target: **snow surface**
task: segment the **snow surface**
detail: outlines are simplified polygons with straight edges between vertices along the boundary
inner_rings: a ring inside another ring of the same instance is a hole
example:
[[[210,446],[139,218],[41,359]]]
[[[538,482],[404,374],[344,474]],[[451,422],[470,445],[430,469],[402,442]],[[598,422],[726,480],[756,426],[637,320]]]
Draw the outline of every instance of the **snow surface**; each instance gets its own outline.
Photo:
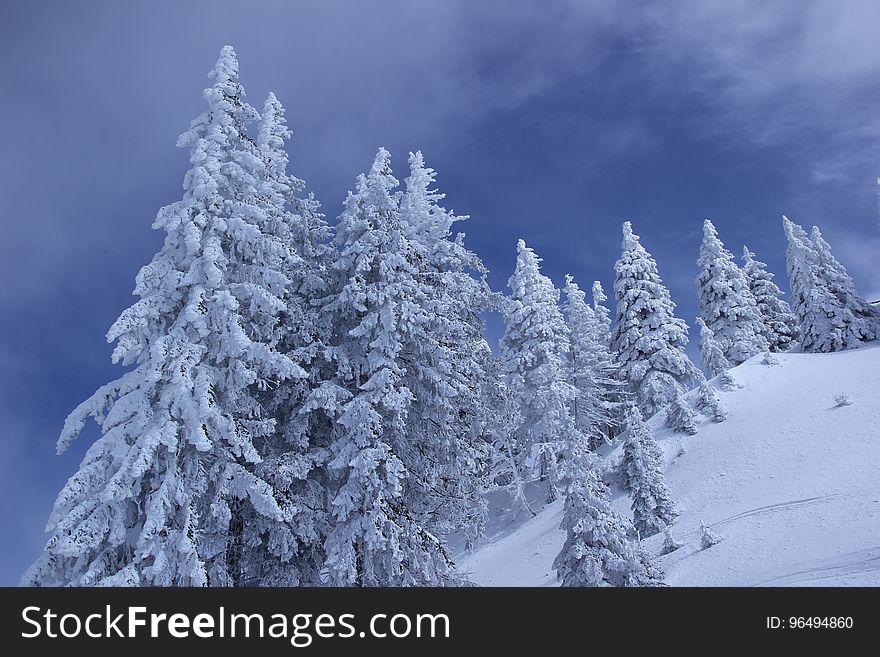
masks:
[[[774,354],[778,365],[763,364],[761,354],[732,370],[740,389],[717,393],[730,413],[726,421],[716,424],[703,419],[696,435],[673,434],[663,427],[662,412],[648,422],[665,455],[667,483],[682,514],[671,531],[685,546],[658,559],[672,586],[880,586],[880,345],[828,354]],[[477,584],[489,586],[557,586],[552,562],[564,542],[561,499],[543,508],[536,517],[505,522],[495,499],[497,516],[484,545],[459,559],[460,568]],[[701,520],[724,540],[707,550],[699,549]],[[614,489],[615,507],[629,516],[630,500],[623,490]],[[657,555],[663,540],[662,533],[644,541],[648,550]],[[836,406],[835,396],[846,392],[852,405]],[[621,457],[618,444],[605,459],[612,464]]]

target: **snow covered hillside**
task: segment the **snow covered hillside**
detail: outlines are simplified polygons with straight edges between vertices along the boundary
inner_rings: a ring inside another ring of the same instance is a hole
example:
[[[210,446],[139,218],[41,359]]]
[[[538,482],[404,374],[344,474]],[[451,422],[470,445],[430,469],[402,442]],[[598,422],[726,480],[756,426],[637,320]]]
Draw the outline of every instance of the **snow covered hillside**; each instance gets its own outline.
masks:
[[[673,536],[685,546],[657,559],[667,574],[666,582],[674,586],[829,586],[880,585],[880,346],[871,347],[828,354],[773,354],[778,364],[764,364],[759,354],[732,371],[740,389],[718,393],[729,412],[728,420],[717,424],[704,420],[696,435],[674,434],[664,428],[661,414],[649,422],[665,456],[667,482],[682,514],[673,527]],[[562,500],[546,506],[536,517],[490,536],[485,545],[460,559],[460,566],[480,586],[556,586],[552,563],[565,538],[560,528]],[[705,551],[700,549],[701,520],[724,539]],[[630,501],[625,491],[614,489],[616,507],[628,516]],[[650,552],[657,555],[664,538],[661,534],[644,541]],[[834,399],[843,392],[851,403],[839,406]],[[606,457],[611,464],[620,455],[619,447]]]

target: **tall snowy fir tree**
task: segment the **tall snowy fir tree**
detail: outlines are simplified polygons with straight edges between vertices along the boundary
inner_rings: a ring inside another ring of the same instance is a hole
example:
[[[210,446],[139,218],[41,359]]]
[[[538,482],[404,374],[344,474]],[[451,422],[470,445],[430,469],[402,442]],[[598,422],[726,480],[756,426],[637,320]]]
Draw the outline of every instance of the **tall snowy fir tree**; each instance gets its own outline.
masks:
[[[409,153],[410,173],[400,200],[400,222],[408,243],[406,257],[411,271],[422,284],[426,322],[417,325],[407,339],[402,355],[408,375],[407,386],[414,396],[408,422],[407,454],[401,456],[413,476],[408,479],[410,505],[431,531],[443,535],[460,532],[470,546],[481,534],[485,523],[486,503],[482,495],[489,452],[487,443],[482,438],[484,423],[494,420],[495,409],[487,408],[485,403],[487,368],[493,354],[484,336],[484,323],[480,314],[491,306],[492,294],[485,279],[486,270],[479,258],[464,246],[464,234],[451,235],[454,224],[468,217],[458,216],[438,205],[445,196],[434,189],[435,171],[425,166],[422,153]]]
[[[804,351],[827,352],[842,350],[859,346],[863,341],[876,337],[876,320],[873,309],[855,292],[852,282],[841,265],[834,258],[820,234],[815,241],[797,224],[783,216],[783,225],[788,242],[787,265],[792,293],[792,308],[800,323],[801,345]]]
[[[166,232],[164,247],[137,275],[135,293],[141,299],[123,313],[107,333],[108,341],[116,341],[113,360],[135,368],[101,388],[68,417],[57,446],[63,452],[82,430],[89,415],[101,426],[101,437],[90,447],[79,469],[59,495],[47,526],[52,535],[43,554],[22,579],[26,585],[234,585],[242,583],[242,527],[247,517],[260,516],[281,521],[283,513],[269,483],[254,474],[261,458],[256,445],[274,432],[275,424],[260,405],[260,392],[284,380],[305,376],[302,368],[278,350],[278,318],[285,308],[287,253],[258,190],[263,165],[256,144],[245,135],[245,126],[259,116],[244,100],[235,52],[227,45],[210,75],[214,84],[203,92],[208,108],[179,139],[178,145],[189,149],[192,167],[185,177],[183,199],[161,209],[153,226]]]
[[[623,225],[622,255],[615,265],[615,277],[614,289],[617,302],[616,322],[612,334],[612,346],[622,374],[632,391],[636,404],[646,417],[650,417],[692,384],[700,380],[701,374],[684,352],[688,341],[686,323],[674,315],[675,306],[658,273],[656,262],[640,243],[638,236],[633,233],[631,223],[626,221]]]
[[[540,272],[540,259],[522,240],[518,240],[516,268],[508,283],[512,293],[505,317],[506,329],[500,344],[500,356],[505,368],[507,384],[522,414],[522,422],[513,435],[516,461],[524,477],[533,474],[549,482],[550,500],[557,497],[557,461],[567,435],[574,430],[571,407],[578,393],[567,377],[565,363],[570,347],[566,326],[558,305],[559,293],[550,280]]]
[[[661,465],[662,453],[653,438],[637,408],[631,405],[626,414],[626,431],[624,443],[622,464],[626,485],[632,500],[633,522],[642,539],[651,536],[661,531],[675,520],[679,514],[671,498],[671,494],[666,484]]]
[[[769,347],[765,334],[763,319],[746,277],[736,264],[732,255],[723,245],[712,222],[706,218],[703,227],[703,238],[697,263],[700,272],[696,280],[701,318],[712,331],[726,358],[735,366]]]
[[[276,430],[265,442],[257,474],[271,485],[283,515],[281,521],[256,515],[244,526],[247,582],[256,585],[298,586],[319,584],[324,561],[323,547],[329,528],[330,519],[326,501],[328,446],[332,420],[319,401],[323,391],[321,385],[329,373],[330,364],[323,355],[330,338],[330,326],[313,301],[326,295],[328,272],[334,252],[327,242],[330,232],[312,195],[301,197],[305,183],[287,173],[288,159],[284,144],[291,134],[284,118],[284,108],[272,92],[263,105],[256,142],[265,167],[258,193],[266,202],[267,212],[275,233],[287,249],[285,310],[279,314],[280,350],[302,366],[308,376],[276,382],[263,391],[262,402],[276,420]]]
[[[799,337],[798,323],[788,303],[781,298],[783,294],[779,287],[773,281],[774,275],[766,270],[766,264],[755,259],[755,254],[744,245],[742,259],[744,263],[742,269],[762,317],[765,335],[770,350],[775,352],[787,350]]]
[[[576,390],[577,394],[571,405],[571,412],[575,426],[589,441],[590,447],[594,449],[611,436],[620,419],[622,390],[621,382],[615,378],[617,369],[605,338],[608,328],[600,315],[585,302],[585,294],[570,276],[566,276],[564,314],[570,337],[570,353],[567,365],[570,375],[570,380]]]
[[[389,152],[380,149],[368,174],[359,176],[355,191],[348,196],[334,239],[340,254],[333,266],[338,288],[329,298],[323,309],[332,316],[336,332],[329,353],[336,365],[336,388],[331,397],[338,407],[329,466],[333,481],[331,508],[334,523],[326,542],[326,583],[339,586],[445,585],[454,582],[453,566],[442,543],[419,522],[407,498],[412,488],[406,461],[412,463],[409,424],[415,401],[405,364],[407,343],[431,320],[424,307],[432,291],[416,276],[409,259],[411,248],[400,220],[398,184],[391,171]]]

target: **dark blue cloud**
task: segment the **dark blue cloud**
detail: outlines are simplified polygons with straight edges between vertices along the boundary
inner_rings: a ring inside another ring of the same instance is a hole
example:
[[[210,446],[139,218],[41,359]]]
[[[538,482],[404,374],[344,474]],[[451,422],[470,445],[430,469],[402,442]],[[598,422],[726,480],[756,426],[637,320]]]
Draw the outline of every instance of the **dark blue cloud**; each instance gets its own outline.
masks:
[[[880,142],[880,54],[875,47],[876,3],[712,2],[680,8],[608,2],[400,2],[177,2],[129,3],[7,2],[0,4],[0,120],[5,128],[0,160],[0,513],[5,539],[0,558],[0,583],[14,583],[41,546],[41,530],[57,490],[74,470],[93,432],[62,458],[54,456],[54,441],[66,414],[98,386],[118,374],[102,336],[120,311],[130,303],[134,274],[162,242],[149,226],[159,206],[177,199],[188,158],[173,147],[177,136],[202,109],[200,91],[220,46],[235,44],[251,102],[258,106],[270,89],[285,103],[294,135],[291,170],[310,184],[331,217],[337,214],[346,190],[380,145],[390,148],[402,179],[408,150],[421,148],[454,209],[472,216],[461,228],[490,268],[493,287],[503,289],[513,266],[516,238],[523,237],[544,259],[545,270],[558,283],[570,272],[586,287],[596,277],[609,288],[623,220],[628,218],[656,258],[684,318],[697,314],[693,279],[702,218],[710,216],[735,254],[746,241],[785,283],[781,212],[805,224],[818,223],[866,293],[880,291],[876,255],[880,246],[873,188]]]

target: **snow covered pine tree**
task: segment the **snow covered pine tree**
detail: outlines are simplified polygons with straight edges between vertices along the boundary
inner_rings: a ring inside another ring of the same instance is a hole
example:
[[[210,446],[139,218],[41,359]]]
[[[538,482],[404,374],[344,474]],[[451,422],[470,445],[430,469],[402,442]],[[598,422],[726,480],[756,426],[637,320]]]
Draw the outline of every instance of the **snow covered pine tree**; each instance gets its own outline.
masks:
[[[763,319],[766,337],[771,351],[777,352],[786,350],[799,338],[799,332],[798,323],[788,303],[781,298],[783,293],[773,281],[774,275],[766,270],[766,264],[755,259],[755,254],[744,245],[742,258],[744,263],[742,270],[745,276]]]
[[[185,175],[183,199],[161,209],[153,226],[167,232],[164,248],[137,274],[135,292],[141,299],[123,313],[107,333],[108,340],[117,342],[113,361],[137,367],[95,393],[68,417],[57,446],[63,452],[93,416],[103,435],[90,447],[79,469],[60,492],[47,527],[52,534],[42,555],[21,580],[29,585],[234,585],[243,583],[241,532],[246,518],[255,514],[278,520],[284,516],[269,484],[253,473],[261,458],[254,443],[274,432],[274,419],[265,416],[258,400],[260,390],[285,379],[305,376],[302,368],[278,351],[277,316],[283,311],[287,252],[275,233],[257,186],[262,164],[256,144],[245,135],[245,126],[259,116],[244,100],[235,52],[226,46],[210,75],[214,84],[203,92],[208,108],[179,139],[178,145],[190,149],[191,170]]]
[[[633,233],[630,222],[624,222],[623,227],[622,255],[615,265],[615,277],[614,289],[617,302],[616,324],[612,334],[612,346],[623,376],[628,383],[639,408],[646,417],[650,417],[679,395],[687,387],[700,380],[701,375],[684,351],[688,341],[687,326],[684,321],[674,316],[675,305],[658,273],[656,262],[640,243],[638,236]]]
[[[698,260],[699,273],[696,280],[701,318],[712,331],[725,356],[732,365],[738,365],[754,355],[768,349],[763,318],[745,276],[736,264],[731,253],[723,245],[711,221],[706,219],[703,226],[703,237]]]
[[[863,341],[876,339],[878,332],[878,314],[855,290],[854,284],[843,267],[833,256],[827,243],[816,228],[812,237],[796,224],[783,216],[783,225],[788,242],[787,265],[792,293],[792,307],[800,323],[801,345],[805,351],[826,352],[837,351],[860,346]]]
[[[566,471],[565,478],[566,489],[563,520],[560,527],[566,531],[566,540],[553,565],[562,586],[579,587],[615,586],[622,587],[662,585],[663,573],[637,542],[635,527],[614,509],[611,503],[609,490],[596,471],[597,457],[587,449],[585,438],[574,431],[566,437],[565,448]]]
[[[585,302],[585,295],[570,275],[566,276],[564,313],[570,336],[570,353],[566,363],[570,381],[578,392],[571,406],[574,425],[589,441],[590,448],[595,449],[608,438],[620,423],[622,389],[622,384],[616,377],[617,367],[613,360],[606,338],[608,328],[601,316]],[[603,296],[599,285],[598,295]]]
[[[433,188],[436,173],[425,164],[421,152],[409,153],[410,174],[400,199],[400,221],[407,243],[406,258],[415,278],[421,281],[426,322],[412,326],[402,354],[414,402],[408,414],[406,452],[400,456],[414,476],[407,479],[409,506],[430,531],[441,536],[459,532],[470,546],[482,535],[486,517],[483,476],[489,456],[488,443],[483,440],[482,429],[485,422],[495,419],[495,409],[486,408],[487,369],[493,356],[485,338],[482,312],[489,307],[493,296],[485,279],[486,269],[478,257],[465,247],[463,233],[450,240],[453,224],[465,219],[438,205],[445,196]]]
[[[312,301],[327,295],[327,273],[335,252],[327,243],[330,231],[313,196],[298,197],[306,183],[287,174],[288,157],[284,144],[291,134],[286,125],[283,106],[271,92],[263,105],[257,140],[265,170],[259,188],[273,232],[287,249],[285,274],[288,280],[285,307],[278,317],[279,349],[304,368],[308,376],[276,381],[263,391],[260,398],[266,412],[276,420],[276,430],[263,440],[261,463],[256,466],[256,474],[271,485],[282,512],[281,520],[252,514],[243,528],[244,554],[243,570],[248,574],[246,582],[260,586],[298,586],[319,584],[324,561],[324,546],[330,520],[325,498],[328,481],[326,469],[332,413],[325,409],[333,407],[332,389],[322,387],[331,366],[323,355],[330,338],[330,325]],[[321,395],[330,392],[331,400],[323,400]]]
[[[649,537],[659,532],[672,523],[679,515],[672,500],[661,468],[662,452],[645,424],[641,414],[635,406],[631,406],[626,412],[626,431],[624,445],[622,466],[626,485],[632,499],[633,523],[641,538]]]
[[[540,273],[540,259],[522,240],[518,240],[516,268],[508,283],[513,292],[505,315],[506,329],[500,344],[500,357],[504,366],[507,384],[522,414],[522,422],[513,435],[516,461],[524,477],[534,468],[541,479],[548,481],[550,501],[557,497],[557,459],[563,447],[565,437],[574,430],[570,407],[578,393],[566,377],[565,363],[570,347],[566,326],[558,305],[559,293],[548,278]]]
[[[412,269],[410,248],[399,214],[398,182],[392,175],[389,152],[380,149],[368,174],[358,176],[356,190],[348,195],[334,241],[340,252],[333,268],[337,283],[324,308],[332,317],[336,331],[329,352],[336,365],[338,412],[331,445],[333,458],[329,464],[333,482],[331,507],[335,522],[326,541],[326,583],[338,586],[380,586],[445,585],[457,582],[453,565],[441,541],[429,532],[410,506],[408,477],[417,475],[406,468],[413,465],[408,424],[415,402],[406,365],[408,343],[430,320],[425,303],[434,294]]]

